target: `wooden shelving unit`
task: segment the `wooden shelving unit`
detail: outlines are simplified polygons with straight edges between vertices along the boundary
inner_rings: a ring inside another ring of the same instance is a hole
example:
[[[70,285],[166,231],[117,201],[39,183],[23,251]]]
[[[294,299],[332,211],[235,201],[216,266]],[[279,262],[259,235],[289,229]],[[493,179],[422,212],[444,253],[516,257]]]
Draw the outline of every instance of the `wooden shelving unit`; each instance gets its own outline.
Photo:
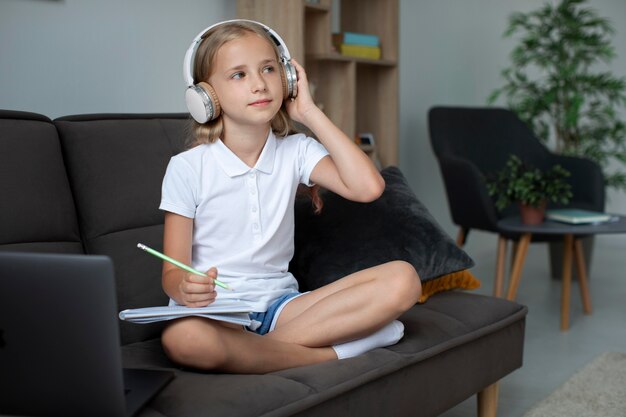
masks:
[[[397,164],[398,117],[398,0],[340,0],[340,30],[379,35],[383,55],[380,60],[346,57],[335,51],[332,42],[331,26],[332,0],[321,0],[317,3],[311,3],[304,0],[237,0],[237,17],[261,21],[276,30],[288,45],[291,55],[305,66],[310,82],[315,85],[315,99],[329,117],[351,138],[361,133],[371,133],[375,139],[377,155],[383,167]]]

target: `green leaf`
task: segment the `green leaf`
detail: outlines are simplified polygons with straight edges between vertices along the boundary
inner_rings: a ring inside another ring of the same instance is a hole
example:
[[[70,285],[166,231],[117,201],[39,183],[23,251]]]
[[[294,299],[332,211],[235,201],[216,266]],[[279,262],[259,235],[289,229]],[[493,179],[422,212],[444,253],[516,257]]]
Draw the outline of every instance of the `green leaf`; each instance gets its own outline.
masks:
[[[610,63],[615,57],[615,49],[611,42],[616,32],[610,20],[589,6],[590,0],[555,0],[529,12],[514,12],[509,17],[505,37],[515,37],[516,43],[510,54],[511,65],[502,70],[503,85],[488,96],[488,103],[492,104],[499,99],[504,99],[510,107],[545,143],[549,143],[550,134],[557,135],[556,151],[569,155],[582,156],[596,161],[602,168],[608,184],[626,190],[626,178],[615,174],[626,166],[626,129],[623,122],[626,106],[626,77],[599,70],[598,63]]]

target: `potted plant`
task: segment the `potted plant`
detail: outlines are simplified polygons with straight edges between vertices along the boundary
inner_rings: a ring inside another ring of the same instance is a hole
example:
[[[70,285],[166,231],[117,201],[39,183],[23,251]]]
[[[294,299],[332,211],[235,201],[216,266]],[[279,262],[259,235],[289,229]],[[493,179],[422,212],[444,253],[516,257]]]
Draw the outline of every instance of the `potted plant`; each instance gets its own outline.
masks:
[[[610,72],[601,70],[616,56],[610,41],[615,32],[608,19],[602,17],[593,9],[585,7],[586,0],[563,0],[546,4],[537,10],[526,13],[517,12],[510,15],[505,37],[517,36],[519,40],[511,54],[511,66],[503,70],[504,85],[493,92],[488,101],[493,104],[501,95],[506,97],[509,106],[546,144],[552,137],[555,151],[563,154],[586,157],[595,161],[602,167],[607,186],[626,191],[626,125],[620,118],[620,110],[626,106],[626,79],[613,76]]]
[[[526,224],[538,224],[543,221],[546,205],[549,202],[564,204],[568,204],[572,196],[571,186],[564,180],[571,174],[559,165],[555,165],[547,171],[543,171],[524,162],[515,155],[511,155],[503,169],[487,177],[487,188],[489,193],[495,200],[495,205],[498,210],[503,210],[513,203],[519,204],[522,222]]]
[[[504,85],[493,92],[489,98],[489,103],[493,104],[501,96],[505,97],[509,106],[534,132],[546,144],[552,144],[556,152],[568,155],[585,157],[595,161],[602,167],[606,185],[617,190],[626,191],[626,130],[624,121],[620,117],[626,104],[626,80],[602,69],[614,59],[615,52],[611,42],[615,32],[609,20],[599,15],[596,10],[589,8],[586,0],[562,0],[549,3],[529,13],[511,13],[504,36],[518,38],[517,44],[511,52],[511,66],[503,70]],[[563,244],[554,241],[550,245],[552,277],[558,279],[561,275]],[[583,247],[587,261],[586,266],[590,268],[592,258],[593,236],[583,238]]]

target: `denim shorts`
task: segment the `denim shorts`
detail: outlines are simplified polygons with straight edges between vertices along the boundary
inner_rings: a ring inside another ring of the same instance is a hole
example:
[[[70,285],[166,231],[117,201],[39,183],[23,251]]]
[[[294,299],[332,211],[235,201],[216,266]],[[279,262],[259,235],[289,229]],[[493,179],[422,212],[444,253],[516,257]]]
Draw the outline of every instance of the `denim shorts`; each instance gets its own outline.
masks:
[[[252,325],[245,327],[250,331],[254,332],[260,335],[263,335],[273,330],[279,315],[286,304],[293,299],[304,294],[297,292],[291,292],[280,297],[271,304],[266,312],[255,312],[249,313],[249,317],[252,321]]]

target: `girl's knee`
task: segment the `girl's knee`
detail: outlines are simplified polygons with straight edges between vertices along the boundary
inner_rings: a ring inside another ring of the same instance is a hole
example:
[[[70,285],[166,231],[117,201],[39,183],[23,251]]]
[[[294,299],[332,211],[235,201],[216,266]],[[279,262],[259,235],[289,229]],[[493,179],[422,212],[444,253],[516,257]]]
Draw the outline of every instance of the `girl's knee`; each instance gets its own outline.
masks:
[[[226,359],[221,343],[220,332],[216,329],[214,324],[210,323],[203,319],[197,318],[188,318],[172,322],[164,331],[161,338],[164,351],[171,360],[179,364],[196,368],[205,369],[218,369],[223,365]]]
[[[416,303],[421,295],[421,282],[418,274],[414,267],[409,263],[404,261],[392,261],[387,264],[390,269],[390,272],[387,278],[387,286],[391,288],[391,294],[394,301],[402,311],[406,311]]]

